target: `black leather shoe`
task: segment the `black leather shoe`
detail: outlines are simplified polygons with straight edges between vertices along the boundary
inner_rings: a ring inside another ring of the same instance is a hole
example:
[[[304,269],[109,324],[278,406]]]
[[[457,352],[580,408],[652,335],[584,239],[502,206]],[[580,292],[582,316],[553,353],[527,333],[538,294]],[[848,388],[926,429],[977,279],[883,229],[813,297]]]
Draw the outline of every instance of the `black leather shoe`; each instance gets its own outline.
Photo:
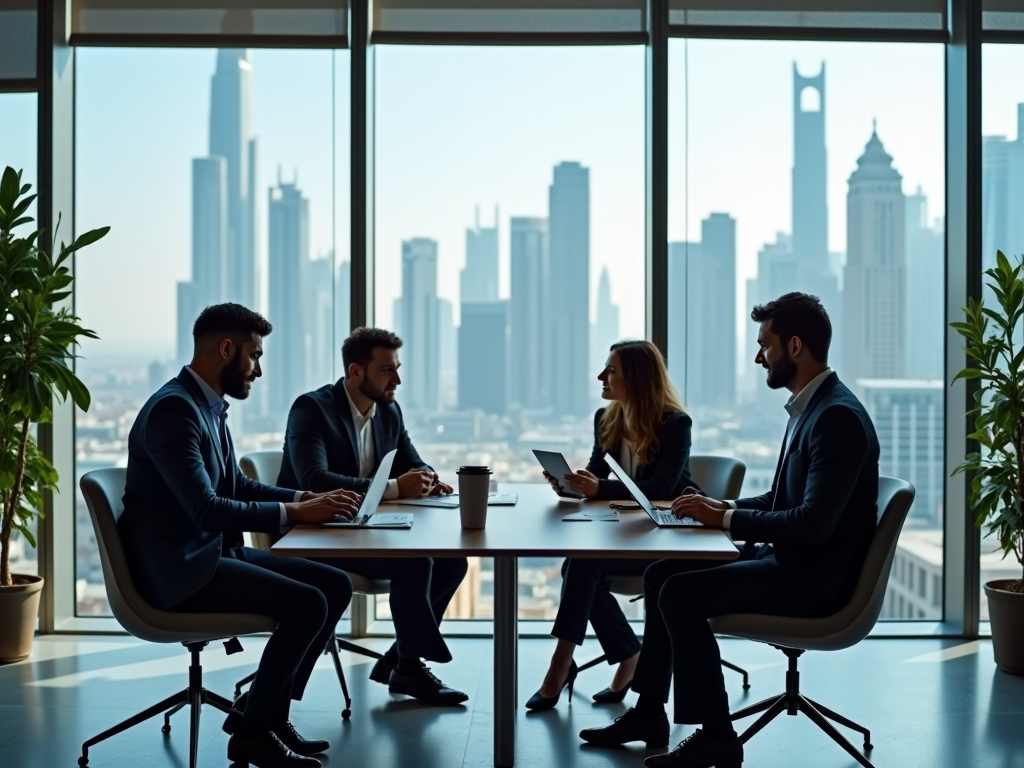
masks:
[[[552,697],[545,697],[538,691],[530,698],[526,704],[526,708],[535,711],[540,711],[552,709],[556,706],[560,698],[561,691],[568,687],[568,699],[571,703],[574,683],[578,673],[578,667],[573,659],[564,684],[556,695]]]
[[[741,768],[743,760],[743,744],[737,736],[725,741],[720,741],[709,736],[698,728],[694,733],[687,737],[668,753],[647,758],[643,764],[649,768],[721,768]]]
[[[460,691],[448,687],[425,666],[421,666],[416,672],[410,675],[401,675],[395,670],[391,672],[389,680],[389,693],[408,695],[429,704],[444,706],[458,705],[468,700],[468,695]]]
[[[630,689],[632,682],[630,680],[621,690],[616,691],[609,687],[599,692],[592,695],[592,699],[599,704],[621,703]]]
[[[284,726],[275,727],[273,731],[283,744],[297,754],[304,756],[310,756],[326,752],[330,746],[328,741],[321,739],[307,739],[299,734],[290,721],[286,721]]]
[[[320,768],[321,762],[311,757],[298,755],[283,744],[277,736],[269,730],[262,729],[253,733],[234,733],[228,741],[227,756],[234,766],[254,765],[258,768]]]
[[[654,718],[644,717],[633,708],[629,708],[625,713],[617,718],[611,725],[600,728],[583,729],[580,733],[580,739],[601,746],[616,746],[636,741],[643,741],[648,748],[663,748],[668,747],[670,727],[667,716],[664,712]]]
[[[390,673],[394,670],[395,664],[385,656],[383,659],[377,660],[371,669],[369,676],[370,680],[386,685],[388,685],[390,680]]]

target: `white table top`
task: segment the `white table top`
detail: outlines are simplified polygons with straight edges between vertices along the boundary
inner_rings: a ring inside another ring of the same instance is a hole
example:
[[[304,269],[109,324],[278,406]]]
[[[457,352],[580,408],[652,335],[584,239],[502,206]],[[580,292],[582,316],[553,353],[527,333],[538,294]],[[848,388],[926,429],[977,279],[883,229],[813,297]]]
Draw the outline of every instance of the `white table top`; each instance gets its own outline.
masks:
[[[722,531],[696,528],[658,528],[643,511],[621,511],[619,522],[564,522],[561,518],[584,509],[608,509],[608,501],[578,502],[560,501],[547,484],[502,484],[498,492],[519,494],[516,506],[492,506],[488,508],[487,527],[481,530],[461,529],[459,509],[383,504],[382,512],[412,512],[415,521],[411,529],[366,528],[352,529],[297,526],[272,547],[272,553],[281,556],[331,557],[454,557],[458,556],[511,557],[603,557],[661,559],[674,558],[735,560],[739,552]]]

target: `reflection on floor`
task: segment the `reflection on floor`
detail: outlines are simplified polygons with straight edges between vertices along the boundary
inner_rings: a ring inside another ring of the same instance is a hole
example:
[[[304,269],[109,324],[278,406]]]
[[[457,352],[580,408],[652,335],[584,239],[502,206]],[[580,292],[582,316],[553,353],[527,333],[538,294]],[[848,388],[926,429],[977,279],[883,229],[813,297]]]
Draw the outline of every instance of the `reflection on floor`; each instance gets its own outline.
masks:
[[[804,693],[871,728],[875,749],[870,757],[878,768],[914,766],[1019,768],[1024,762],[1024,679],[999,673],[993,665],[990,641],[967,643],[937,640],[869,640],[846,652],[807,654],[801,662]],[[0,765],[4,768],[73,768],[83,740],[186,685],[187,653],[179,646],[157,646],[121,637],[50,637],[38,638],[31,660],[0,668]],[[436,669],[442,679],[470,694],[468,707],[452,709],[427,708],[412,700],[391,696],[383,686],[368,681],[365,658],[344,658],[354,703],[352,720],[340,721],[341,694],[328,657],[319,663],[305,700],[293,707],[293,720],[304,735],[329,739],[333,746],[324,761],[327,766],[399,768],[487,768],[492,765],[492,644],[487,639],[455,639],[450,642],[457,661]],[[555,710],[529,716],[521,709],[518,724],[517,765],[541,768],[640,766],[646,753],[641,745],[611,751],[585,747],[576,736],[580,729],[609,722],[636,699],[632,694],[622,706],[596,706],[588,698],[610,681],[610,670],[603,666],[581,675],[571,706],[564,698]],[[856,764],[803,717],[780,717],[748,744],[745,766],[847,768]],[[155,719],[92,749],[92,768],[184,768],[187,764],[187,714],[180,713],[169,736],[163,736]],[[783,656],[769,647],[741,641],[723,640],[724,656],[750,670],[752,689],[744,695],[737,674],[725,672],[734,708],[783,691]],[[234,681],[251,671],[263,645],[261,639],[243,639],[244,653],[228,656],[216,645],[203,653],[207,687],[230,697]],[[520,641],[520,701],[525,701],[540,682],[552,644],[544,639]],[[220,729],[222,717],[206,708],[202,724],[200,766],[226,766],[226,736]],[[589,640],[577,657],[581,662],[597,652],[597,644]],[[679,740],[692,729],[677,725],[672,738]],[[383,649],[388,643],[376,639],[367,643]]]

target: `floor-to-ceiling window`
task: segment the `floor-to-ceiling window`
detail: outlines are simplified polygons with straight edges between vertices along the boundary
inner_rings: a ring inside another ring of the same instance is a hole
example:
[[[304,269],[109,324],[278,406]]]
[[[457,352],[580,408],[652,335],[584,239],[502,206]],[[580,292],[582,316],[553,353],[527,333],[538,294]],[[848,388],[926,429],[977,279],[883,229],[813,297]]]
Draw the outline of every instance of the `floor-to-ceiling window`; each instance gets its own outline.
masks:
[[[237,453],[282,447],[288,409],[297,395],[332,381],[340,374],[340,345],[350,326],[348,51],[317,50],[80,48],[76,60],[76,221],[79,231],[109,224],[111,233],[77,260],[77,312],[101,338],[83,343],[77,372],[93,394],[91,409],[76,418],[76,474],[126,462],[128,434],[141,404],[191,360],[191,325],[204,306],[236,300],[265,314],[275,328],[265,341],[264,374],[247,401],[232,403],[229,420]],[[76,514],[76,599],[80,615],[108,613],[97,549],[84,500],[79,496]]]
[[[601,405],[599,375],[612,342],[645,335],[644,205],[644,48],[635,46],[493,48],[384,45],[375,50],[375,324],[396,330],[404,340],[399,401],[418,452],[452,484],[461,463],[490,464],[499,482],[543,482],[532,448],[562,451],[574,468],[585,468],[592,447],[594,411]],[[553,619],[559,600],[561,559],[520,559],[520,616]],[[491,617],[491,562],[475,560],[448,614],[456,618]],[[515,508],[494,508],[490,514],[516,514]],[[379,599],[378,617],[387,617],[386,600]]]
[[[918,492],[901,537],[882,614],[889,619],[941,619],[943,602],[944,385],[944,51],[940,44],[761,41],[684,39],[670,41],[670,211],[668,349],[670,372],[694,418],[694,452],[736,456],[747,464],[743,495],[756,495],[771,488],[788,415],[783,407],[790,392],[769,390],[763,368],[755,364],[757,325],[750,320],[751,308],[793,290],[820,296],[834,329],[828,362],[865,405],[875,425],[881,449],[880,474],[905,478]]]

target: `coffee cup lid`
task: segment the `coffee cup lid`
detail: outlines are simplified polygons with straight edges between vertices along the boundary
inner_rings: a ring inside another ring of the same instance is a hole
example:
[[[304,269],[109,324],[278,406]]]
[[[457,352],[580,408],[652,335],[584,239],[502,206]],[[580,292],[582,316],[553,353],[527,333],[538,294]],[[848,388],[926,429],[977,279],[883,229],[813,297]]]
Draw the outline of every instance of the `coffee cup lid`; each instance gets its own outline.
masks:
[[[489,474],[493,473],[490,467],[485,465],[462,465],[457,470],[457,474],[478,475]]]

